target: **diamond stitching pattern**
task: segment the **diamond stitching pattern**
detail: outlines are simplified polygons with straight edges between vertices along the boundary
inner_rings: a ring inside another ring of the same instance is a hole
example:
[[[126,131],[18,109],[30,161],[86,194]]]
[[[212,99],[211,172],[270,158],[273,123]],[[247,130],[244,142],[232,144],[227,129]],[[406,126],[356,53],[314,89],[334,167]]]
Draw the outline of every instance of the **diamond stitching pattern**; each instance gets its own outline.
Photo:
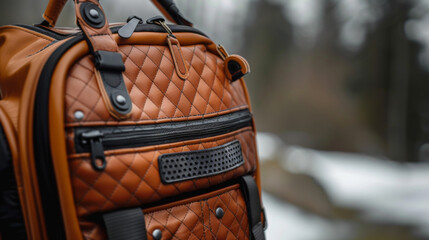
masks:
[[[223,111],[240,107],[247,106],[244,90],[238,82],[231,83],[226,79],[223,69],[223,60],[208,51],[205,45],[182,46],[183,57],[189,64],[190,76],[185,82],[176,75],[170,52],[166,46],[135,45],[131,46],[120,46],[126,68],[124,75],[124,80],[133,101],[133,108],[130,120],[136,122],[147,120],[151,120],[198,116]],[[116,122],[108,113],[102,101],[94,75],[94,65],[89,56],[79,60],[70,71],[66,89],[66,123],[76,123],[73,116],[75,111],[83,111],[85,116],[81,123],[98,123]]]
[[[202,139],[191,143],[171,144],[148,150],[136,150],[132,152],[107,154],[108,168],[102,172],[94,171],[90,165],[88,157],[74,155],[72,128],[67,128],[71,178],[75,201],[82,231],[85,239],[106,239],[104,229],[87,218],[97,213],[138,206],[187,192],[203,189],[255,171],[256,161],[254,134],[250,128],[231,136],[220,138]],[[143,124],[147,121],[166,119],[197,117],[203,118],[207,115],[247,107],[246,96],[244,90],[239,82],[232,83],[225,78],[223,61],[216,55],[208,51],[205,45],[182,46],[183,56],[189,66],[189,78],[184,82],[175,73],[173,61],[167,46],[132,45],[120,46],[126,68],[124,80],[133,102],[133,108],[129,121],[118,122],[110,116],[102,100],[94,75],[94,65],[90,56],[83,57],[70,70],[66,84],[65,102],[66,126],[118,124]],[[162,211],[145,214],[148,231],[155,226],[163,230],[163,235],[170,239],[248,239],[249,232],[247,220],[246,206],[239,190],[234,190],[209,199],[178,206]],[[216,176],[164,185],[160,181],[157,158],[160,154],[200,150],[221,145],[236,139],[241,143],[245,164],[236,169]],[[224,219],[218,220],[214,212],[220,205],[225,211]],[[73,115],[77,110],[84,112],[84,119],[77,123]],[[148,240],[153,238],[148,234]]]
[[[79,216],[86,216],[93,213],[102,212],[129,207],[138,206],[182,193],[193,191],[222,183],[228,180],[254,171],[256,167],[255,156],[253,141],[254,134],[250,129],[240,134],[216,141],[210,141],[153,151],[111,155],[106,157],[107,163],[107,168],[101,172],[93,170],[88,158],[78,158],[71,161],[70,165],[72,181],[77,209]],[[166,185],[162,184],[159,174],[157,157],[162,154],[187,151],[191,151],[210,148],[230,142],[236,139],[241,143],[245,163],[240,167],[228,172],[210,177],[180,182]]]
[[[195,239],[248,239],[249,233],[246,205],[241,193],[239,190],[232,190],[212,198],[186,204],[155,212],[145,213],[146,227],[148,231],[148,239],[152,239],[151,232],[156,229],[160,229],[166,239],[178,239],[182,240]],[[223,219],[217,219],[215,212],[217,207],[221,207],[225,213]],[[209,215],[204,215],[204,209],[209,209]],[[207,237],[206,231],[209,235]]]

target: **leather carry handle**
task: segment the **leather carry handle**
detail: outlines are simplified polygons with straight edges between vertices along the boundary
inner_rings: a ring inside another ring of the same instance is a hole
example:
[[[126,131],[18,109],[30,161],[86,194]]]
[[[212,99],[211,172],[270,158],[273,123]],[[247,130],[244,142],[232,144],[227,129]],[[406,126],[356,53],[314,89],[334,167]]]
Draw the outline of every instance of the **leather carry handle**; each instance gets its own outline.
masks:
[[[182,25],[193,26],[192,23],[185,19],[177,7],[173,0],[151,0],[156,7],[160,10],[169,21]],[[44,20],[50,25],[48,26],[54,27],[64,7],[68,0],[50,0],[46,9],[43,15]],[[77,1],[79,0],[74,0]]]

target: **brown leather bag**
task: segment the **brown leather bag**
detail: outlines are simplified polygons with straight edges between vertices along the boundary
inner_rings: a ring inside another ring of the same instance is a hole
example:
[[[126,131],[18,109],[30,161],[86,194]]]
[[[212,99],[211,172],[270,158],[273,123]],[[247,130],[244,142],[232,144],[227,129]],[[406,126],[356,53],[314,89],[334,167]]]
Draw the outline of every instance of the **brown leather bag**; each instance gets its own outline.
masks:
[[[0,174],[3,180],[8,173],[16,179],[8,179],[12,192],[0,190],[0,229],[3,240],[13,238],[11,222],[21,220],[24,234],[30,239],[250,239],[263,240],[265,221],[260,199],[260,181],[255,139],[255,129],[248,96],[243,76],[249,72],[249,66],[242,57],[228,54],[223,47],[214,43],[181,15],[172,0],[152,0],[155,4],[174,25],[167,25],[162,17],[150,18],[145,24],[139,17],[133,17],[125,24],[109,25],[105,14],[98,0],[75,0],[76,19],[79,29],[58,29],[53,26],[67,0],[50,0],[42,24],[33,26],[12,25],[0,27]],[[14,195],[19,196],[17,205],[3,200]],[[2,215],[2,211],[12,211],[20,213]]]

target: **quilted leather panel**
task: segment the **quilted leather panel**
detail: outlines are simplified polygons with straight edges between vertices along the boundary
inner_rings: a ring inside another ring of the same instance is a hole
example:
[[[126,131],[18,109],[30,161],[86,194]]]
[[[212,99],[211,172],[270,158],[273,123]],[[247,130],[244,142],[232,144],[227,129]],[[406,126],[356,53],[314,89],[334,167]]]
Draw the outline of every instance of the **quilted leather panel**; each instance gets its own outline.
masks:
[[[220,239],[224,240],[237,239],[244,240],[249,239],[249,230],[246,205],[242,194],[240,190],[236,188],[205,199],[195,200],[164,209],[151,212],[144,211],[148,240],[153,240],[152,233],[156,228],[162,231],[162,239],[189,240],[213,240]],[[93,222],[82,220],[81,225],[82,231],[85,239],[97,240],[106,239],[105,231],[101,225]],[[217,218],[215,212],[218,207],[223,209],[225,213],[221,219]]]
[[[244,90],[239,82],[230,83],[225,77],[224,68],[224,62],[219,57],[208,51],[205,45],[182,46],[183,55],[189,66],[189,78],[185,81],[179,78],[175,72],[172,58],[167,46],[127,45],[120,47],[126,67],[124,75],[124,80],[133,102],[133,108],[130,120],[135,122],[149,120],[176,118],[192,116],[201,116],[239,107],[247,106]],[[88,56],[78,61],[70,71],[66,87],[66,97],[65,102],[67,123],[75,123],[74,112],[82,111],[85,116],[81,123],[87,123],[115,121],[108,113],[102,101],[94,75],[94,65],[92,59]]]
[[[178,206],[159,211],[153,212],[145,213],[145,218],[148,234],[148,239],[153,239],[150,233],[159,228],[163,233],[163,239],[175,239],[184,240],[193,239],[197,240],[202,239],[239,239],[241,240],[248,239],[249,233],[249,229],[247,215],[246,204],[240,191],[237,189],[222,194],[215,197]],[[216,217],[215,212],[218,207],[222,208],[226,214],[220,220]]]
[[[187,143],[171,144],[160,146],[153,150],[123,153],[119,154],[114,151],[106,152],[107,168],[103,171],[96,171],[92,168],[88,157],[76,157],[70,161],[70,168],[73,187],[78,216],[86,216],[98,212],[103,212],[118,209],[138,206],[172,196],[209,187],[243,175],[252,172],[256,169],[256,163],[254,134],[251,128],[247,128],[240,132],[226,137],[205,139],[192,144]],[[185,181],[166,185],[162,184],[159,174],[158,165],[158,157],[162,154],[199,150],[212,148],[235,140],[240,141],[245,162],[243,165],[231,171],[218,175],[210,177]]]

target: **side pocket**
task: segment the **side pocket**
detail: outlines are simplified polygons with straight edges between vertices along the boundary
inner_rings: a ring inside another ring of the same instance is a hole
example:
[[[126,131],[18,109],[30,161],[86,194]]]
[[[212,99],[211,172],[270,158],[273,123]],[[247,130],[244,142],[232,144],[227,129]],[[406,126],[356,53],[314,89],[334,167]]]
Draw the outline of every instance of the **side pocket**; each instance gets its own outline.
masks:
[[[1,125],[0,126],[0,234],[3,240],[16,239],[18,240],[23,239],[27,239],[26,231],[19,199],[16,182],[14,174],[11,152],[10,151],[8,142]]]

